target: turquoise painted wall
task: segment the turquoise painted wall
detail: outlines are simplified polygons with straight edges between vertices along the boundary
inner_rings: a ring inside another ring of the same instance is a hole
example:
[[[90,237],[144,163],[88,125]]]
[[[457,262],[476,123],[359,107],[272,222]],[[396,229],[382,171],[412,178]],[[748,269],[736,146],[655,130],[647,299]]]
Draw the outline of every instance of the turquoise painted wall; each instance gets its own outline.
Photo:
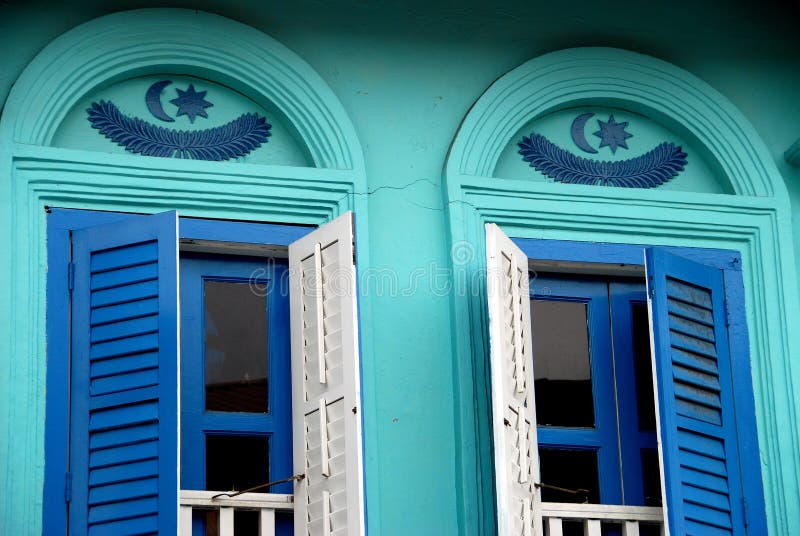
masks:
[[[286,6],[267,7],[263,2],[241,1],[232,2],[125,2],[122,9],[168,5],[212,12],[255,26],[302,56],[330,85],[350,115],[364,149],[368,181],[371,267],[396,269],[401,289],[421,267],[429,274],[448,265],[444,208],[440,180],[448,146],[467,110],[493,80],[524,61],[549,51],[576,46],[599,45],[631,49],[669,61],[699,76],[729,98],[750,119],[769,148],[787,182],[796,210],[800,212],[800,170],[786,166],[781,154],[800,134],[800,69],[796,68],[800,41],[796,16],[777,7],[757,9],[742,2],[720,8],[718,2],[700,1],[629,6],[597,2],[560,3],[510,2],[494,5],[477,1],[392,3],[298,1]],[[367,471],[379,474],[378,484],[367,488],[368,524],[373,534],[451,534],[457,521],[458,498],[454,491],[456,438],[453,428],[453,380],[449,298],[437,291],[437,279],[418,278],[419,288],[409,296],[374,295],[372,301],[376,380],[377,426],[373,431],[378,458],[366,458]],[[13,1],[0,4],[0,103],[21,71],[44,45],[71,27],[117,9],[105,1],[76,1],[65,4]],[[800,238],[800,221],[795,220],[795,236]]]

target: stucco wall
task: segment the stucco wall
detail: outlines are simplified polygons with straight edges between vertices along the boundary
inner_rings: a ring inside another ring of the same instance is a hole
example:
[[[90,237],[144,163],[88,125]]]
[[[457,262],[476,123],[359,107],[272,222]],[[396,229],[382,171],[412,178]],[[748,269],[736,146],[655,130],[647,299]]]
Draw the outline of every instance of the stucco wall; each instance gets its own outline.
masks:
[[[396,269],[401,289],[419,267],[431,273],[448,265],[441,172],[449,144],[467,110],[493,80],[524,61],[549,51],[576,46],[599,45],[630,49],[669,61],[699,76],[729,98],[750,119],[772,153],[796,203],[800,203],[800,169],[787,166],[781,155],[800,135],[800,70],[797,66],[800,38],[797,16],[779,7],[764,8],[699,1],[625,7],[608,2],[584,2],[579,6],[557,3],[513,2],[496,8],[481,2],[439,3],[415,2],[410,7],[384,3],[300,1],[274,9],[254,0],[233,2],[125,2],[123,9],[163,5],[194,8],[222,15],[259,28],[303,57],[330,85],[350,115],[364,149],[367,170],[372,268]],[[454,529],[458,500],[454,488],[453,372],[448,297],[436,291],[437,280],[418,279],[419,287],[411,296],[375,295],[372,299],[374,333],[375,360],[378,427],[366,433],[376,441],[377,459],[366,459],[367,470],[381,476],[367,479],[368,526],[379,534],[448,534]],[[21,71],[41,48],[68,28],[117,9],[105,2],[38,3],[15,1],[0,4],[0,103]]]

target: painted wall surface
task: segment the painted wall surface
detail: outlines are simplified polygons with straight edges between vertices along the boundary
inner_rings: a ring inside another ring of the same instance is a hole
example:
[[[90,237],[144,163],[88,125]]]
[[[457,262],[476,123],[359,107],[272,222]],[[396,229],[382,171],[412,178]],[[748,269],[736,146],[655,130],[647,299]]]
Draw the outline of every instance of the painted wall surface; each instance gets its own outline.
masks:
[[[215,13],[255,26],[303,57],[334,90],[353,122],[365,153],[368,188],[365,192],[370,212],[370,268],[391,271],[389,282],[371,289],[370,339],[374,352],[374,376],[364,390],[374,393],[376,426],[367,431],[367,524],[373,534],[454,534],[461,500],[454,487],[456,455],[462,441],[454,429],[453,349],[450,338],[451,303],[446,291],[449,257],[441,179],[448,147],[465,113],[492,81],[528,59],[553,50],[578,46],[609,46],[633,50],[665,60],[694,73],[725,95],[749,118],[775,158],[800,216],[800,170],[786,165],[781,155],[800,135],[800,71],[797,60],[800,44],[796,15],[781,8],[742,3],[722,7],[711,1],[648,4],[511,2],[495,5],[474,1],[454,3],[389,3],[301,1],[271,8],[257,1],[127,2],[119,7],[98,0],[61,3],[12,1],[0,4],[0,102],[4,101],[20,72],[41,48],[63,32],[83,22],[116,10],[158,6],[187,7]],[[24,462],[43,465],[41,445]],[[795,219],[795,246],[800,250],[800,217]],[[2,431],[0,442],[13,441],[13,430]],[[7,493],[14,482],[2,482]]]

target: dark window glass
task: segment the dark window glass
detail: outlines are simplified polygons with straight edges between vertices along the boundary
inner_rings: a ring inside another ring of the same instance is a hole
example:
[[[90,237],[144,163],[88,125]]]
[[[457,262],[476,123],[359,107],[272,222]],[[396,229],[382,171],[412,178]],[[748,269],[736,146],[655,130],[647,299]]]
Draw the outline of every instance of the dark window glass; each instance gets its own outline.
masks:
[[[264,413],[268,411],[267,360],[267,322],[266,299],[263,293],[256,292],[248,283],[205,281],[205,361],[206,409],[212,411],[253,412]]]
[[[632,308],[632,331],[634,347],[636,386],[639,420],[639,429],[647,431],[656,429],[652,365],[651,357],[650,334],[648,313],[646,305],[641,303],[633,303]]]
[[[644,484],[644,506],[662,506],[662,502],[659,459],[657,450],[649,449],[642,449],[641,453],[642,469]]]
[[[246,489],[269,482],[269,446],[267,437],[257,436],[208,435],[206,439],[206,489],[211,490],[225,491]]]
[[[597,456],[596,451],[543,448],[539,449],[541,478],[542,486],[541,491],[542,501],[549,502],[558,502],[581,503],[599,503],[600,499]],[[552,488],[562,488],[573,491],[573,493]]]
[[[595,422],[587,318],[587,308],[586,303],[543,300],[531,300],[533,343],[533,355],[537,425],[571,427],[593,427]]]

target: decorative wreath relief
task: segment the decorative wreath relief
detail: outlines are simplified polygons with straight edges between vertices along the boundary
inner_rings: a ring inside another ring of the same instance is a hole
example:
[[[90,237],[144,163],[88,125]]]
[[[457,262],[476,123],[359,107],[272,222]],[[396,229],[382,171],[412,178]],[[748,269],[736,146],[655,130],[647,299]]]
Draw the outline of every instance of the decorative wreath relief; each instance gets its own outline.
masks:
[[[222,126],[201,130],[176,130],[155,125],[137,117],[125,116],[113,102],[101,100],[92,104],[87,111],[90,124],[106,137],[131,152],[148,156],[186,158],[202,160],[222,161],[243,156],[267,142],[271,134],[271,126],[265,118],[253,113],[247,113]],[[178,107],[177,115],[187,115],[192,123],[196,117],[209,117],[204,109],[214,105],[204,99],[206,91],[196,92],[191,84],[186,91],[178,90],[179,98],[170,101]],[[156,118],[166,122],[174,122],[173,118],[166,113],[161,105],[160,93],[171,81],[161,81],[152,85],[146,94],[146,103],[149,110]]]
[[[580,184],[640,188],[650,188],[658,186],[673,178],[683,171],[687,163],[686,154],[681,147],[669,142],[662,143],[643,155],[630,159],[618,161],[608,161],[594,160],[578,156],[556,145],[540,134],[532,134],[518,143],[523,160],[547,176],[559,182]],[[599,121],[600,130],[594,134],[601,139],[600,148],[607,147],[614,153],[619,147],[628,149],[626,140],[633,135],[626,132],[627,122],[617,123],[612,114],[607,122]],[[572,125],[572,138],[576,145],[586,153],[598,153],[596,149],[589,144],[583,132],[584,124],[594,114],[588,113],[577,117]]]

